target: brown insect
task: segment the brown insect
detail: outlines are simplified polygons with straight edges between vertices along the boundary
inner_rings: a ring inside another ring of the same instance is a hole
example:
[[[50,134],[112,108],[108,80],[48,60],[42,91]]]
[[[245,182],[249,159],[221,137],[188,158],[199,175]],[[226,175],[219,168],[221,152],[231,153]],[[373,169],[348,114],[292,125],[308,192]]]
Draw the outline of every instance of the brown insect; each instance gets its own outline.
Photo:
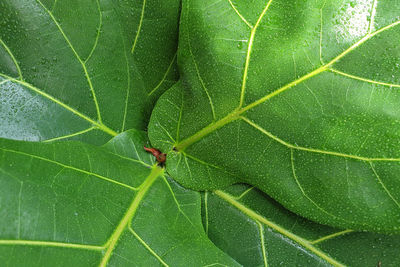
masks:
[[[157,162],[161,163],[161,164],[165,163],[166,159],[166,155],[165,153],[161,153],[161,151],[157,149],[153,148],[147,148],[145,145],[144,148],[147,152],[152,153],[152,155],[156,158]]]

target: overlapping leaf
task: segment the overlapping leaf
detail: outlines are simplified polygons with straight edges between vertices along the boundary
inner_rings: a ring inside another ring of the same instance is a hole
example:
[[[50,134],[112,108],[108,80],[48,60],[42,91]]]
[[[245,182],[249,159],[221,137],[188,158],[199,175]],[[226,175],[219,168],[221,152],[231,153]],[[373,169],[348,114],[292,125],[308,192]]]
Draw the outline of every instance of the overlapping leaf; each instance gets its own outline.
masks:
[[[129,131],[115,138],[103,148],[96,147],[72,141],[48,144],[4,140],[0,140],[0,218],[0,260],[3,264],[13,266],[92,266],[96,265],[103,266],[187,266],[222,265],[235,266],[238,264],[214,246],[207,238],[202,227],[200,214],[201,204],[200,194],[181,187],[167,177],[162,169],[153,164],[151,157],[141,148],[145,143],[144,134],[136,131]]]
[[[213,242],[244,266],[380,266],[399,266],[400,258],[398,253],[400,242],[400,235],[393,236],[337,229],[313,223],[289,212],[263,193],[252,187],[241,185],[235,185],[223,191],[219,190],[214,193],[205,193],[203,200],[203,220],[208,235]]]
[[[131,128],[144,129],[154,100],[176,79],[175,61],[177,30],[180,0],[160,1],[134,1],[130,0],[112,1],[89,0],[91,1],[24,0],[18,1],[9,0],[0,2],[0,137],[27,140],[48,140],[74,138],[101,145],[117,133]]]
[[[167,168],[172,177],[184,185],[196,189],[213,189],[237,182],[244,182],[256,186],[291,210],[318,222],[346,228],[391,232],[400,232],[400,108],[399,82],[400,50],[396,42],[400,35],[400,2],[371,0],[311,1],[259,0],[246,4],[242,1],[183,1],[178,60],[182,74],[181,82],[161,98],[153,113],[149,134],[153,145],[168,153]]]

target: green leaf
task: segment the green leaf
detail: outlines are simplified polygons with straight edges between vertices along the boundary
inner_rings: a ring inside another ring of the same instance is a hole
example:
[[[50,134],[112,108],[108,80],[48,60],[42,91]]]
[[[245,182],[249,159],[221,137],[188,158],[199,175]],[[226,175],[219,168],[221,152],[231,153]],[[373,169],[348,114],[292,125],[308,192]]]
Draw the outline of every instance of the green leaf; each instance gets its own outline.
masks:
[[[118,133],[131,128],[144,129],[153,103],[162,92],[173,84],[177,77],[175,64],[178,21],[180,0],[135,1],[131,0],[105,1],[96,0],[84,1],[75,0],[67,1],[33,0],[16,1],[8,0],[0,2],[0,136],[4,138],[35,141],[42,140],[77,139],[96,144],[103,144]]]
[[[400,50],[395,40],[400,36],[399,3],[383,1],[254,1],[250,3],[237,1],[191,1],[183,0],[178,60],[182,74],[181,82],[162,96],[154,110],[149,128],[149,135],[153,145],[168,153],[167,170],[172,177],[185,186],[196,189],[213,189],[243,181],[257,187],[295,213],[324,224],[345,228],[387,232],[400,232],[400,108],[400,88],[398,77]]]
[[[204,212],[203,217],[205,227],[210,238],[215,244],[234,258],[244,266],[378,266],[380,261],[381,266],[400,266],[400,257],[398,253],[400,246],[400,235],[385,235],[337,229],[317,224],[289,212],[267,196],[253,187],[242,185],[235,185],[226,190],[213,193],[206,193],[203,198]]]
[[[124,266],[190,266],[219,265],[237,266],[238,264],[214,246],[205,235],[201,221],[201,201],[200,194],[183,188],[167,177],[163,169],[153,164],[152,156],[141,149],[145,143],[144,133],[131,130],[120,135],[101,148],[73,141],[44,144],[0,139],[0,218],[0,262],[13,266],[91,266],[95,265]]]

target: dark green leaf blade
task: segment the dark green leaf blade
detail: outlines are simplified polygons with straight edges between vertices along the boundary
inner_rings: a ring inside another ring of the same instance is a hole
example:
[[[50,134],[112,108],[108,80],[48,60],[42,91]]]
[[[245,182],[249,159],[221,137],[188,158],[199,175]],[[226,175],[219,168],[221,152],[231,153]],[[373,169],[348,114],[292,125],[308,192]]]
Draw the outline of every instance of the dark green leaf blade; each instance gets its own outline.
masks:
[[[206,193],[203,199],[203,217],[205,228],[211,240],[219,247],[234,258],[244,266],[276,266],[280,265],[289,266],[378,266],[379,261],[384,266],[399,266],[400,258],[398,254],[400,235],[388,235],[358,232],[333,228],[311,222],[288,211],[263,193],[252,187],[241,185],[235,185],[226,190],[213,193]]]
[[[175,64],[177,28],[180,0],[160,1],[101,1],[97,0],[85,1],[26,1],[1,1],[0,6],[0,103],[0,136],[4,138],[35,141],[42,140],[77,139],[97,144],[103,144],[118,133],[131,128],[144,129],[153,103],[160,93],[173,83],[177,77]]]
[[[33,143],[0,139],[0,183],[1,187],[0,260],[10,266],[69,266],[74,263],[83,266],[129,266],[133,264],[139,266],[201,266],[209,264],[218,264],[234,266],[238,264],[214,246],[205,235],[201,221],[201,199],[199,193],[182,188],[167,177],[163,169],[155,165],[151,156],[143,151],[143,146],[146,142],[144,133],[132,130],[116,137],[103,148],[72,141],[49,143]]]
[[[400,156],[398,148],[400,144],[399,112],[398,105],[400,98],[397,71],[399,64],[399,47],[392,44],[400,33],[400,23],[396,15],[400,8],[397,2],[390,7],[378,1],[255,1],[245,6],[235,1],[213,1],[213,4],[202,1],[184,1],[180,33],[180,49],[178,57],[183,80],[161,98],[153,113],[149,134],[152,144],[169,153],[167,168],[171,176],[185,186],[196,189],[215,189],[237,182],[244,182],[256,186],[292,211],[315,221],[339,227],[386,232],[400,232],[400,182],[399,178]]]

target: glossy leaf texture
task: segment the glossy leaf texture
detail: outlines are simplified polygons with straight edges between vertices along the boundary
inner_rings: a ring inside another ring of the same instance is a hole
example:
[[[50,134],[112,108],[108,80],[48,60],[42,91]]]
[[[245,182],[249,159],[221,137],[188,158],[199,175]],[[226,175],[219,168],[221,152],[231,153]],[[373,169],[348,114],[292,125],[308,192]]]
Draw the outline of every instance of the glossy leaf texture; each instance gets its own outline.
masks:
[[[241,184],[232,186],[227,189],[206,193],[203,198],[203,217],[205,229],[209,237],[214,243],[244,266],[378,266],[400,266],[400,257],[398,253],[400,247],[400,235],[387,235],[338,229],[314,223],[294,214],[289,212],[280,205],[260,191],[252,187]]]
[[[239,266],[236,262],[215,247],[205,234],[201,220],[201,198],[199,193],[185,189],[167,177],[163,169],[155,165],[150,155],[141,149],[146,142],[144,133],[132,130],[119,135],[103,147],[97,147],[74,141],[57,142],[49,144],[6,140],[0,139],[0,190],[1,194],[0,225],[0,262],[8,266],[195,266],[216,265]]]
[[[103,144],[118,133],[131,128],[144,129],[147,123],[153,103],[157,97],[177,79],[176,58],[177,35],[180,4],[180,0],[146,0],[142,1],[124,0],[90,0],[86,1],[74,0],[68,1],[46,0],[7,0],[0,3],[0,136],[4,138],[35,141],[67,139],[77,139],[96,144]]]
[[[400,87],[399,83],[400,49],[396,42],[400,35],[400,1],[361,0],[319,1],[286,0],[254,1],[247,3],[232,0],[222,1],[184,0],[182,10],[178,62],[182,77],[181,82],[165,93],[153,111],[149,133],[152,144],[168,153],[167,170],[172,177],[185,186],[196,189],[217,189],[240,181],[257,187],[292,211],[320,223],[346,228],[386,232],[400,232],[400,108]]]

